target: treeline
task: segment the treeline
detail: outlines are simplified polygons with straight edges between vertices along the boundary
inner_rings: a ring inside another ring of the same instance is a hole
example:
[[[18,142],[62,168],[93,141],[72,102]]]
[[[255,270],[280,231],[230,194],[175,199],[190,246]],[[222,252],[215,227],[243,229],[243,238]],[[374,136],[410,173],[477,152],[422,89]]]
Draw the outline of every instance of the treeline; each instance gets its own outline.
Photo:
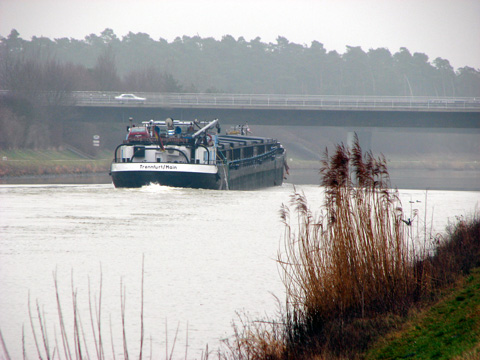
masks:
[[[51,78],[46,85],[55,87],[59,81],[70,90],[99,90],[108,91],[256,93],[382,96],[480,96],[480,70],[466,66],[454,70],[447,59],[437,58],[432,61],[423,53],[411,53],[406,47],[393,54],[386,48],[370,49],[366,52],[360,47],[348,46],[343,54],[325,49],[322,43],[315,41],[309,46],[292,43],[283,37],[278,37],[275,43],[265,43],[258,37],[250,41],[228,35],[220,39],[182,36],[169,43],[164,39],[154,40],[148,34],[131,32],[120,39],[111,29],[106,29],[98,35],[92,34],[80,40],[66,38],[54,39],[35,37],[25,41],[15,29],[6,37],[0,37],[0,53],[2,65],[1,89],[11,89],[20,86],[26,76],[18,76],[18,67],[24,67],[30,72],[35,72],[35,66],[57,67],[64,78]]]

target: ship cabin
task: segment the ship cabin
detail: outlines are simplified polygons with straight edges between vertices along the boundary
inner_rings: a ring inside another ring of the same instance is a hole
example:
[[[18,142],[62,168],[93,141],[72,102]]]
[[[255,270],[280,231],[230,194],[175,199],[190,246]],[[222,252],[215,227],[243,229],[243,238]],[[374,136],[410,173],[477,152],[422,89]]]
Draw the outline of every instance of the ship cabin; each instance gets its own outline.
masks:
[[[275,154],[280,147],[279,143],[275,139],[242,135],[219,135],[220,127],[217,120],[213,122],[183,121],[168,119],[164,121],[156,121],[152,120],[143,122],[141,126],[137,127],[133,125],[129,127],[127,136],[123,143],[116,148],[114,162],[179,163],[213,165],[220,163],[228,163],[232,166],[246,166],[260,163],[269,158],[274,158]]]
[[[168,119],[164,121],[144,121],[141,126],[130,125],[127,129],[128,133],[126,138],[121,145],[117,146],[114,162],[182,163],[211,165],[215,164],[216,152],[215,141],[220,130],[219,126],[207,129],[203,132],[198,131],[208,123],[195,121],[190,122]]]

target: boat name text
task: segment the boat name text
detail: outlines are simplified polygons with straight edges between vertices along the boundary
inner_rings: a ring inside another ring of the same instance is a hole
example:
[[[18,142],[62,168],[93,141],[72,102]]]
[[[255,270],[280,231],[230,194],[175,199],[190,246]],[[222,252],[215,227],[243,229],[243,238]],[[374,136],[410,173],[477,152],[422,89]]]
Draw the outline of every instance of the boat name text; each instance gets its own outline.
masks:
[[[148,169],[159,170],[177,170],[177,166],[175,165],[162,164],[158,164],[146,165],[140,164],[140,169],[144,170]]]

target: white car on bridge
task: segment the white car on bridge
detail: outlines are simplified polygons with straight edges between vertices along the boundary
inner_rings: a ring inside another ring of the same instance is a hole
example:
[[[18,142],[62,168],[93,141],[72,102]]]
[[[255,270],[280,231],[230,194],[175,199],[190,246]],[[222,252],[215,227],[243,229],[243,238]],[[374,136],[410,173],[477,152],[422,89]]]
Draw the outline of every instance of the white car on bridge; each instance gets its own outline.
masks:
[[[122,94],[120,95],[115,97],[115,99],[122,102],[123,103],[144,103],[146,100],[146,98],[135,96],[137,95],[131,94]]]

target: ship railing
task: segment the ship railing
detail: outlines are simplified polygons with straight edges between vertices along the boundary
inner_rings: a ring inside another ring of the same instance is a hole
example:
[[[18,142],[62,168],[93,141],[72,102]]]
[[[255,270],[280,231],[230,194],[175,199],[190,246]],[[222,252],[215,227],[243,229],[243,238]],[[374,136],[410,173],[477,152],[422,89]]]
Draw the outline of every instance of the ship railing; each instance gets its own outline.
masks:
[[[125,140],[122,142],[125,144],[141,144],[150,145],[154,144],[157,145],[180,144],[184,144],[189,143],[190,139],[186,137],[166,137],[162,136],[158,138],[154,137],[145,137],[137,139],[133,139]]]

